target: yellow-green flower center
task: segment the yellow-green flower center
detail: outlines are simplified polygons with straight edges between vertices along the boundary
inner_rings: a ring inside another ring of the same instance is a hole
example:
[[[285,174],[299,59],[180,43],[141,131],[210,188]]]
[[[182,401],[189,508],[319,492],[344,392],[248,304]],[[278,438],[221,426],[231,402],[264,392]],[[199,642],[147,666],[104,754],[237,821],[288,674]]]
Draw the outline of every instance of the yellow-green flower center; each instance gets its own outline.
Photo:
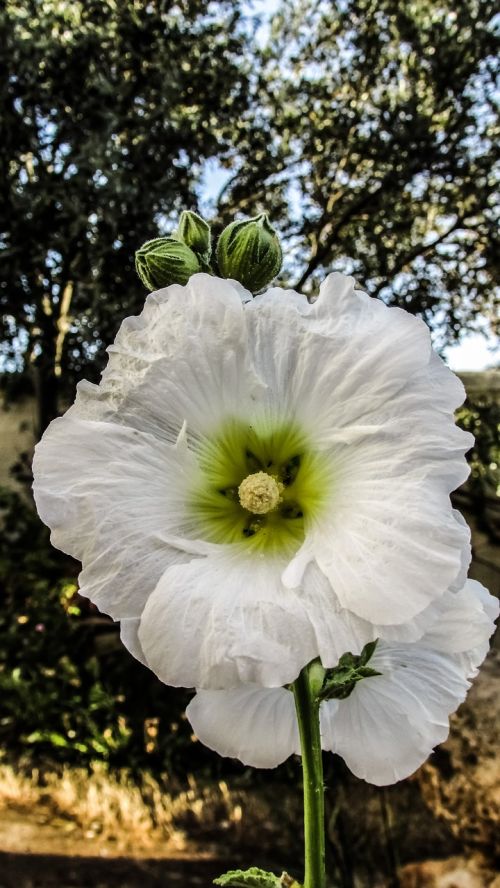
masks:
[[[197,455],[201,471],[200,479],[190,494],[188,507],[198,535],[215,543],[238,544],[255,549],[276,552],[292,552],[303,542],[307,526],[320,512],[330,492],[332,482],[330,461],[324,454],[315,453],[306,434],[294,424],[284,423],[273,425],[263,422],[250,425],[231,418],[211,437],[199,444]]]

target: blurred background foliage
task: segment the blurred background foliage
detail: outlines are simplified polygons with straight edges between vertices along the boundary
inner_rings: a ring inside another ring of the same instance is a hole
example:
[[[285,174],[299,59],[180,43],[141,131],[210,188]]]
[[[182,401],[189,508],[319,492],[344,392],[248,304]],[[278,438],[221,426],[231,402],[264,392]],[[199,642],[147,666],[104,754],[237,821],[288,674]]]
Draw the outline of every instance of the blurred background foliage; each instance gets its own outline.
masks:
[[[370,293],[424,318],[439,348],[472,330],[492,328],[499,257],[494,191],[498,184],[498,119],[494,103],[498,43],[494,2],[483,0],[282,0],[267,27],[262,24],[252,3],[235,0],[7,0],[0,8],[1,59],[0,224],[1,386],[12,404],[27,392],[35,397],[38,433],[71,401],[79,378],[97,379],[121,319],[140,310],[145,294],[133,270],[134,253],[144,240],[169,232],[184,207],[200,211],[213,220],[215,234],[230,220],[266,210],[280,232],[286,257],[280,280],[313,293],[326,270],[353,272]],[[27,462],[21,474],[27,487],[0,493],[0,745],[15,760],[86,764],[97,759],[114,766],[220,773],[239,767],[194,744],[183,713],[189,694],[163,686],[120,647],[115,626],[77,594],[77,564],[52,548],[29,500]],[[497,495],[500,458],[498,404],[486,395],[465,404],[458,421],[477,435],[468,496]]]

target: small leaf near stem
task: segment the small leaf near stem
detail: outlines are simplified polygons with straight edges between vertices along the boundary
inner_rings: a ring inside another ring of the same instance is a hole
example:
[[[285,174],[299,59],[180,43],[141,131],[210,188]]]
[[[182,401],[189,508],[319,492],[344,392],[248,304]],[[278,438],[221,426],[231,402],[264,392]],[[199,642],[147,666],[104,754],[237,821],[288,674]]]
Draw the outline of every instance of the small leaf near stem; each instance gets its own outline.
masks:
[[[341,656],[336,667],[326,670],[323,685],[319,693],[319,702],[332,699],[345,699],[350,696],[359,681],[380,675],[378,671],[367,665],[376,649],[378,639],[365,645],[360,655],[354,655],[348,652]]]
[[[325,671],[317,659],[304,668],[292,686],[293,690],[300,735],[303,775],[304,810],[305,864],[304,888],[326,888],[325,851],[324,796],[322,754],[319,716],[320,702],[319,697],[324,679]]]
[[[230,871],[214,880],[213,884],[227,888],[304,888],[295,880],[284,871],[280,877],[256,867],[253,867],[245,871],[239,870]]]
[[[275,875],[255,867],[245,871],[239,870],[230,871],[223,875],[215,879],[213,884],[227,888],[282,888],[282,881]]]

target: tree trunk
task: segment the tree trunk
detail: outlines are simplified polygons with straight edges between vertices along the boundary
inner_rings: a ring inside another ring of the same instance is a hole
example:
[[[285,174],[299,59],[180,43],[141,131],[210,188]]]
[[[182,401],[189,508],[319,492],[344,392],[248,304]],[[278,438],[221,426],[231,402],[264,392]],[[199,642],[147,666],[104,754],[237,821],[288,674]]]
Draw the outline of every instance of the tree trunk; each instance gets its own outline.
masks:
[[[54,358],[55,354],[54,349],[52,355],[43,353],[35,360],[34,367],[35,390],[37,417],[37,435],[40,438],[47,427],[50,423],[58,414],[58,410],[59,380],[55,373]]]
[[[50,423],[58,414],[59,379],[56,373],[56,357],[58,330],[56,320],[52,312],[52,308],[48,299],[42,301],[43,308],[38,317],[36,341],[32,360],[34,376],[37,418],[37,434],[39,438]]]

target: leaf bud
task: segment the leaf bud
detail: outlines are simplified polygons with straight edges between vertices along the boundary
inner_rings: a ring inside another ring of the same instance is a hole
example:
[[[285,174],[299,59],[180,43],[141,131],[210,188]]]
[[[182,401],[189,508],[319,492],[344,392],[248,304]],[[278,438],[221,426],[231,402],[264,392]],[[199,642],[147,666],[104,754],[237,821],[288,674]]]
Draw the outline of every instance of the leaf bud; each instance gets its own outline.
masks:
[[[160,237],[148,241],[135,253],[135,265],[138,276],[146,288],[151,291],[177,283],[185,286],[191,276],[201,270],[201,265],[199,259],[190,247],[173,237]]]
[[[206,221],[193,211],[183,211],[180,217],[176,237],[202,258],[206,263],[210,260],[211,252],[211,233],[209,224]]]
[[[280,270],[282,262],[282,253],[278,237],[269,222],[266,214],[262,213],[256,218],[230,223],[223,231],[218,241],[217,250],[217,260],[220,274],[226,278],[232,278],[238,281],[247,289],[254,293],[260,291],[276,277]]]

